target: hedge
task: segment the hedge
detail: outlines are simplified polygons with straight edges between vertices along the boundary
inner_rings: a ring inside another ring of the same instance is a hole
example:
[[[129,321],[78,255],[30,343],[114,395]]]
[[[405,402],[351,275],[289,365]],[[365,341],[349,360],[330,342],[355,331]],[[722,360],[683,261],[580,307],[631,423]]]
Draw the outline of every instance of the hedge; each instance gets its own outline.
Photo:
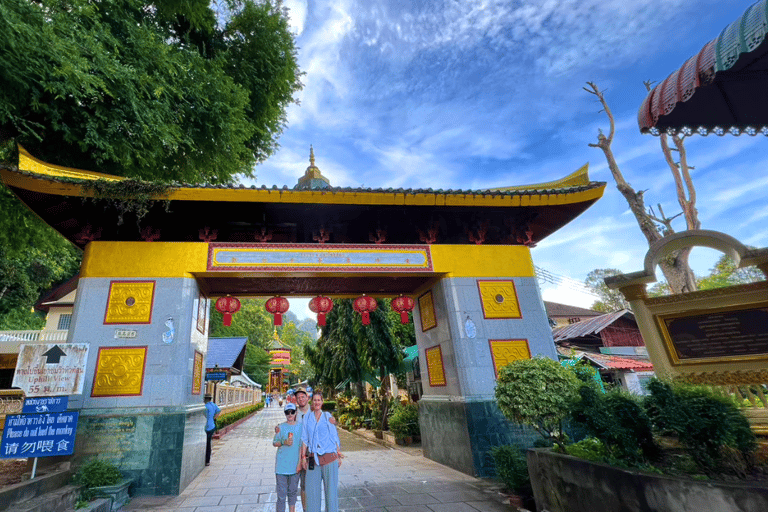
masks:
[[[264,407],[264,403],[259,403],[254,405],[239,409],[235,411],[220,415],[215,420],[217,430],[222,428],[235,422],[242,418],[247,416]]]

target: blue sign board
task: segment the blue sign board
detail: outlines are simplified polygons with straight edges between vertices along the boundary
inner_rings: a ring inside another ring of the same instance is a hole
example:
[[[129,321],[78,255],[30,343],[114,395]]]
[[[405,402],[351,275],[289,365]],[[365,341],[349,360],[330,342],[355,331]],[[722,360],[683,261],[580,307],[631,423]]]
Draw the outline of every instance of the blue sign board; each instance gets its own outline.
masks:
[[[216,381],[222,381],[226,379],[226,372],[210,372],[205,374],[205,380]]]
[[[68,403],[68,396],[60,396],[56,397],[36,397],[26,398],[23,406],[22,413],[42,413],[63,412],[67,409]]]
[[[0,458],[27,458],[69,455],[73,453],[77,423],[79,412],[59,412],[48,414],[33,414],[7,415],[0,448]]]

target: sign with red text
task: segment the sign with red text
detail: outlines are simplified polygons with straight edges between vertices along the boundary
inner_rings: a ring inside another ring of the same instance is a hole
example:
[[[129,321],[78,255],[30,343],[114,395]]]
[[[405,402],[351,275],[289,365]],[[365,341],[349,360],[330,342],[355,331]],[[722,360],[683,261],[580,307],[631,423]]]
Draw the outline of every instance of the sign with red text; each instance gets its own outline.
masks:
[[[66,344],[21,344],[12,386],[23,389],[27,397],[44,396],[60,396],[78,394],[82,394],[89,344],[78,343]]]

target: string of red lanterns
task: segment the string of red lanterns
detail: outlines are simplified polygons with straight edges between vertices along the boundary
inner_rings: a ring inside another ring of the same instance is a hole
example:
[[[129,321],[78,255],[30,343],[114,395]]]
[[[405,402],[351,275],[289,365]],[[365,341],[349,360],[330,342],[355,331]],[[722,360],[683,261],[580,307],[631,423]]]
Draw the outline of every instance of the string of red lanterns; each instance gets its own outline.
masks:
[[[225,297],[221,297],[215,301],[215,307],[223,316],[222,321],[224,326],[231,326],[232,314],[236,313],[240,309],[241,305],[240,301],[236,298],[228,295]]]

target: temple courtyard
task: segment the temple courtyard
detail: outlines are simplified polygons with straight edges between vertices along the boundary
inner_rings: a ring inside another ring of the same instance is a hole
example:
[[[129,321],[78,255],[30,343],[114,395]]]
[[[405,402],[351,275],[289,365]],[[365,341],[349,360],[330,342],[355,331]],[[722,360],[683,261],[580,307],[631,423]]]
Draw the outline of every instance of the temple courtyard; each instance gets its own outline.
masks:
[[[393,449],[372,442],[355,434],[340,430],[344,460],[340,471],[339,494],[340,511],[393,512],[508,512],[517,509],[501,501],[505,498],[498,491],[499,486],[490,481],[471,477],[423,457],[418,449]],[[222,438],[214,441],[212,461],[178,497],[135,497],[123,510],[139,511],[143,510],[191,512],[274,512],[276,499],[274,469],[275,449],[271,444],[275,425],[285,420],[282,408],[274,407],[262,410]],[[302,509],[297,502],[297,512]]]

